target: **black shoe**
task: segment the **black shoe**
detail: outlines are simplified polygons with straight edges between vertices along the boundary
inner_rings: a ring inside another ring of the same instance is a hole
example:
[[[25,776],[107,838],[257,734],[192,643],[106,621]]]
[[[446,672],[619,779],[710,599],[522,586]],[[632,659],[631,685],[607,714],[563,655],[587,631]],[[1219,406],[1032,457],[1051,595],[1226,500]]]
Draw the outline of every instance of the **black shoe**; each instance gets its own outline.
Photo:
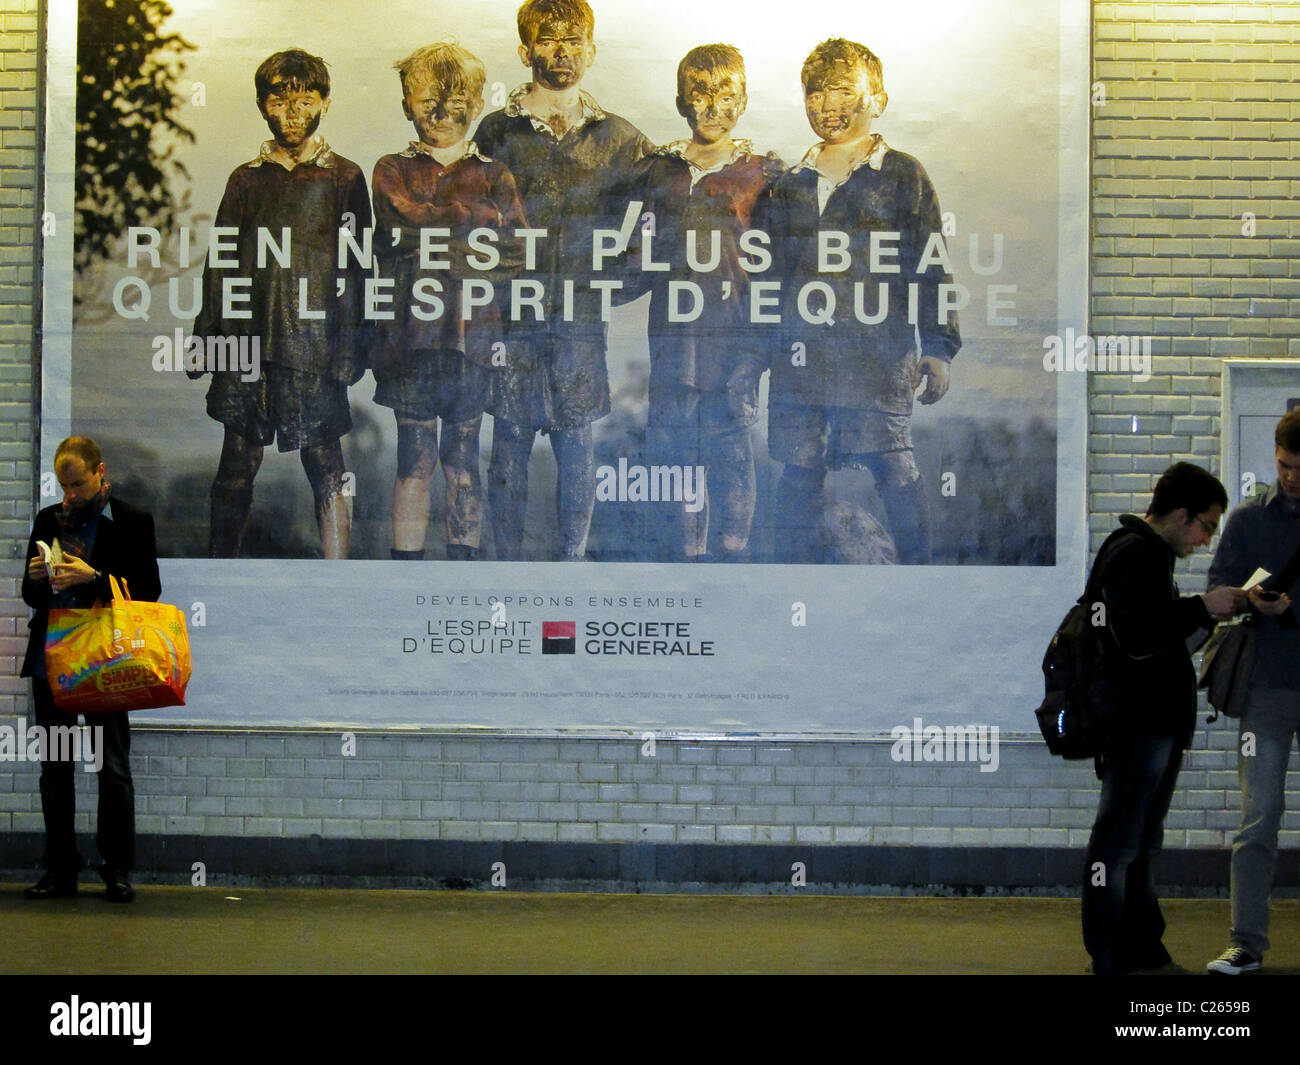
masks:
[[[128,879],[127,874],[106,868],[101,869],[100,874],[106,886],[106,897],[108,901],[116,903],[129,903],[135,898],[135,893]]]
[[[30,900],[43,900],[55,898],[76,896],[78,889],[78,882],[75,874],[67,875],[58,875],[47,872],[36,884],[24,889],[24,897]]]

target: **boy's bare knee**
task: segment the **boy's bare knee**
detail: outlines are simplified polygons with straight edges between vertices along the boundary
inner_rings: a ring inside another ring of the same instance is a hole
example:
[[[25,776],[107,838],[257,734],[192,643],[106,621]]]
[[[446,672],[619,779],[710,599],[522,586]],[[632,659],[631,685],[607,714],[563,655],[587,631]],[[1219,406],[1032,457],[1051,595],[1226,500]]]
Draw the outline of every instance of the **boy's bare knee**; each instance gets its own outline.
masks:
[[[459,493],[472,491],[475,487],[475,479],[472,470],[466,467],[453,466],[444,463],[443,474],[449,490]]]
[[[344,474],[341,448],[337,441],[329,444],[305,448],[301,452],[301,462],[308,479],[318,500],[341,494]]]
[[[227,486],[242,484],[250,485],[259,469],[263,458],[264,450],[262,445],[248,441],[232,432],[227,430],[224,440],[216,477],[218,482]]]
[[[448,468],[463,471],[477,465],[480,420],[476,418],[473,422],[448,424],[443,425],[440,455],[446,474]]]
[[[921,480],[921,474],[916,464],[913,451],[906,450],[878,454],[870,464],[872,474],[883,488],[905,488]]]
[[[438,460],[437,421],[421,421],[399,418],[397,442],[397,475],[399,479],[418,478],[427,479],[432,475]]]

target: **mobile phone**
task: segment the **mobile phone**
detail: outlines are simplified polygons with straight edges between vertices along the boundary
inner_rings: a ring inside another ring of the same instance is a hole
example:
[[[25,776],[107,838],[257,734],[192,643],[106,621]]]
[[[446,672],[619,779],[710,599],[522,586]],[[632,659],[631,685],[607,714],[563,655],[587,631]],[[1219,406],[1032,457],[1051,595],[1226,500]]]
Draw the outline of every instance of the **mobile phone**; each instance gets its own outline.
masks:
[[[1261,601],[1268,602],[1276,602],[1280,597],[1281,593],[1270,590],[1259,590],[1258,597]]]

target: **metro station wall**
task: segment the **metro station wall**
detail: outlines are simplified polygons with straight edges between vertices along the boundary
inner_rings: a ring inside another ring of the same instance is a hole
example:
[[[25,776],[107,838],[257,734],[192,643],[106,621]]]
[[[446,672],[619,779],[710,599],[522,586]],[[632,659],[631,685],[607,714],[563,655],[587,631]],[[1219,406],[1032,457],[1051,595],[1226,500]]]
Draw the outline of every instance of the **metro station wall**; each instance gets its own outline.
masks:
[[[354,722],[355,748],[345,755],[345,728],[169,726],[156,717],[135,730],[139,828],[144,835],[193,839],[405,840],[899,846],[925,848],[1023,848],[1027,855],[1082,848],[1096,803],[1091,768],[1053,760],[1033,735],[1029,706],[1007,705],[981,718],[1002,725],[996,772],[977,764],[896,761],[889,728],[946,712],[921,697],[915,714],[883,714],[871,735],[700,736],[661,730],[649,755],[642,729],[518,736],[503,728],[412,733]],[[1300,5],[1094,4],[1092,84],[1078,89],[1090,98],[1092,121],[1091,271],[1088,332],[1151,337],[1152,374],[1142,383],[1125,374],[1088,374],[1087,521],[1093,550],[1121,513],[1143,509],[1156,474],[1182,458],[1218,469],[1219,360],[1226,355],[1297,356],[1295,140],[1284,134],[1299,105]],[[5,117],[0,136],[4,202],[0,202],[0,402],[6,413],[0,443],[0,523],[12,569],[4,579],[4,696],[15,716],[25,711],[26,685],[16,679],[27,615],[16,593],[23,546],[35,505],[40,351],[31,322],[40,293],[33,267],[38,216],[36,5],[10,2],[0,8],[5,30],[0,72]],[[1168,846],[1201,852],[1226,847],[1238,816],[1232,733],[1222,721],[1197,733],[1169,819]],[[0,765],[0,826],[12,842],[0,865],[14,867],[40,828],[39,800],[32,766]],[[1208,554],[1179,565],[1184,591],[1203,581]],[[1292,812],[1284,826],[1285,846],[1300,842],[1300,822]],[[989,620],[1017,612],[1013,598],[985,610]],[[89,822],[94,790],[90,783],[79,800]],[[1045,605],[1062,614],[1071,592]],[[958,720],[977,720],[965,708],[948,706]],[[1254,235],[1244,236],[1245,212],[1254,215]]]

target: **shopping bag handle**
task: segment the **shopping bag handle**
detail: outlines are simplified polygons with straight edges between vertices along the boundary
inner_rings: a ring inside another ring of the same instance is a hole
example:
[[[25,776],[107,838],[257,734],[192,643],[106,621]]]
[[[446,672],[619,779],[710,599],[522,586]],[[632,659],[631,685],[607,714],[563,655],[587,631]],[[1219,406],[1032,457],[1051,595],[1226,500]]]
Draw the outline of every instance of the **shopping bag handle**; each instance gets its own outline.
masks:
[[[124,577],[120,582],[116,575],[108,574],[113,600],[119,599],[130,602],[129,587]]]

